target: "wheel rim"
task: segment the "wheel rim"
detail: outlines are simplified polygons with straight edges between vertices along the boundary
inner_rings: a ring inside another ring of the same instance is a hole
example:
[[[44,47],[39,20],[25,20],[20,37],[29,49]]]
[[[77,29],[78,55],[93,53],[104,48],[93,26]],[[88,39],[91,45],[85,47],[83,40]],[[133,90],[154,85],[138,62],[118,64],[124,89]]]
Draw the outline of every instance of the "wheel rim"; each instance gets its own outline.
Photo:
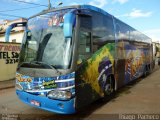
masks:
[[[104,91],[106,95],[110,95],[113,91],[112,80],[110,76],[106,81],[105,87]]]

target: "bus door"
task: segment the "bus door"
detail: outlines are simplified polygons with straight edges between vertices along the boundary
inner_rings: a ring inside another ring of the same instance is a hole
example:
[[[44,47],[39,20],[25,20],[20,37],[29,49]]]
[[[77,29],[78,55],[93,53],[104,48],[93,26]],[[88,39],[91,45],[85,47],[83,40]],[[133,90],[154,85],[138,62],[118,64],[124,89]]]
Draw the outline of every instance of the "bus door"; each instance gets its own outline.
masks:
[[[120,28],[120,27],[117,23],[116,26],[116,37],[117,35],[116,44],[116,50],[115,65],[115,70],[117,82],[117,88],[118,88],[124,85],[125,79],[125,51],[124,42],[122,38],[121,40],[121,33],[122,35]]]
[[[86,70],[86,68],[88,64],[87,60],[91,57],[92,52],[91,45],[92,47],[91,40],[91,36],[92,22],[92,18],[91,16],[83,15],[79,15],[78,18],[79,22],[78,20],[79,27],[77,29],[77,35],[76,37],[78,41],[77,44],[77,62],[76,79],[76,108],[78,109],[82,108],[87,105],[91,103],[92,101],[92,88],[90,84],[86,82],[88,81],[87,80],[85,76]]]
[[[118,48],[117,49],[117,53],[116,66],[117,80],[117,85],[118,83],[117,87],[120,87],[124,85],[125,79],[125,59],[121,57],[123,57],[123,49],[124,49],[122,44],[124,43],[121,41],[119,41],[117,46]]]

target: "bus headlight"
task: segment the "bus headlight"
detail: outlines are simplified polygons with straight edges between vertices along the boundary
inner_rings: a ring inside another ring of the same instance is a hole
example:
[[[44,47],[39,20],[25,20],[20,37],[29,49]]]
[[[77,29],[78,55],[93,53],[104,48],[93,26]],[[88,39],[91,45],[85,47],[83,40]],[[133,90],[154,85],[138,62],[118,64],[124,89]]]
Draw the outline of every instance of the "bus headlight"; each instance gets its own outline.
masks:
[[[23,90],[22,86],[20,84],[16,84],[15,87],[17,90]]]
[[[71,98],[72,96],[71,92],[67,91],[62,91],[54,90],[49,92],[48,91],[47,97],[52,99],[56,99],[67,100]]]

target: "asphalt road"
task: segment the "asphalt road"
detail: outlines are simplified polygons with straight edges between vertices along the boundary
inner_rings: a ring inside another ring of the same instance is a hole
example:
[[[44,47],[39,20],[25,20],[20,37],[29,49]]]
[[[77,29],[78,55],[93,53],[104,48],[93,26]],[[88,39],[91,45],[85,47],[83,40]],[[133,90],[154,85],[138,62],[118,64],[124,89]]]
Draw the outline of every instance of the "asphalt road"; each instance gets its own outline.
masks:
[[[107,100],[106,101],[102,101],[100,100],[93,103],[83,110],[73,115],[60,115],[46,111],[35,108],[27,105],[21,102],[17,97],[15,93],[15,89],[13,88],[6,89],[2,90],[0,90],[0,120],[2,119],[2,120],[9,115],[15,115],[9,117],[14,117],[18,120],[24,119],[25,120],[35,119],[36,120],[51,120],[49,119],[58,120],[69,119],[67,120],[75,119],[73,120],[80,119],[90,119],[94,120],[99,119],[104,119],[106,120],[106,118],[110,119],[111,116],[112,120],[114,118],[118,118],[120,114],[160,114],[160,73],[160,69],[159,69],[154,72],[145,78],[141,78],[134,82],[122,88]]]

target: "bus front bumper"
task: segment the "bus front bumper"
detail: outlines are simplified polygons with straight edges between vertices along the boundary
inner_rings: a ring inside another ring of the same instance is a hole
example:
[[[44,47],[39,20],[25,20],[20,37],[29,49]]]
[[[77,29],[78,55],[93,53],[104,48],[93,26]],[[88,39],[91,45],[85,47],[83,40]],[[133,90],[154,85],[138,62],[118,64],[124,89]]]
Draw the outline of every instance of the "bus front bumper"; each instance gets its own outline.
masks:
[[[57,113],[62,114],[71,114],[75,113],[75,106],[74,108],[75,101],[74,103],[75,99],[74,98],[68,101],[53,100],[46,97],[34,95],[28,93],[23,91],[16,90],[16,93],[20,100],[25,103],[32,106],[42,109]],[[36,101],[36,104],[32,104],[35,103],[32,101]]]

